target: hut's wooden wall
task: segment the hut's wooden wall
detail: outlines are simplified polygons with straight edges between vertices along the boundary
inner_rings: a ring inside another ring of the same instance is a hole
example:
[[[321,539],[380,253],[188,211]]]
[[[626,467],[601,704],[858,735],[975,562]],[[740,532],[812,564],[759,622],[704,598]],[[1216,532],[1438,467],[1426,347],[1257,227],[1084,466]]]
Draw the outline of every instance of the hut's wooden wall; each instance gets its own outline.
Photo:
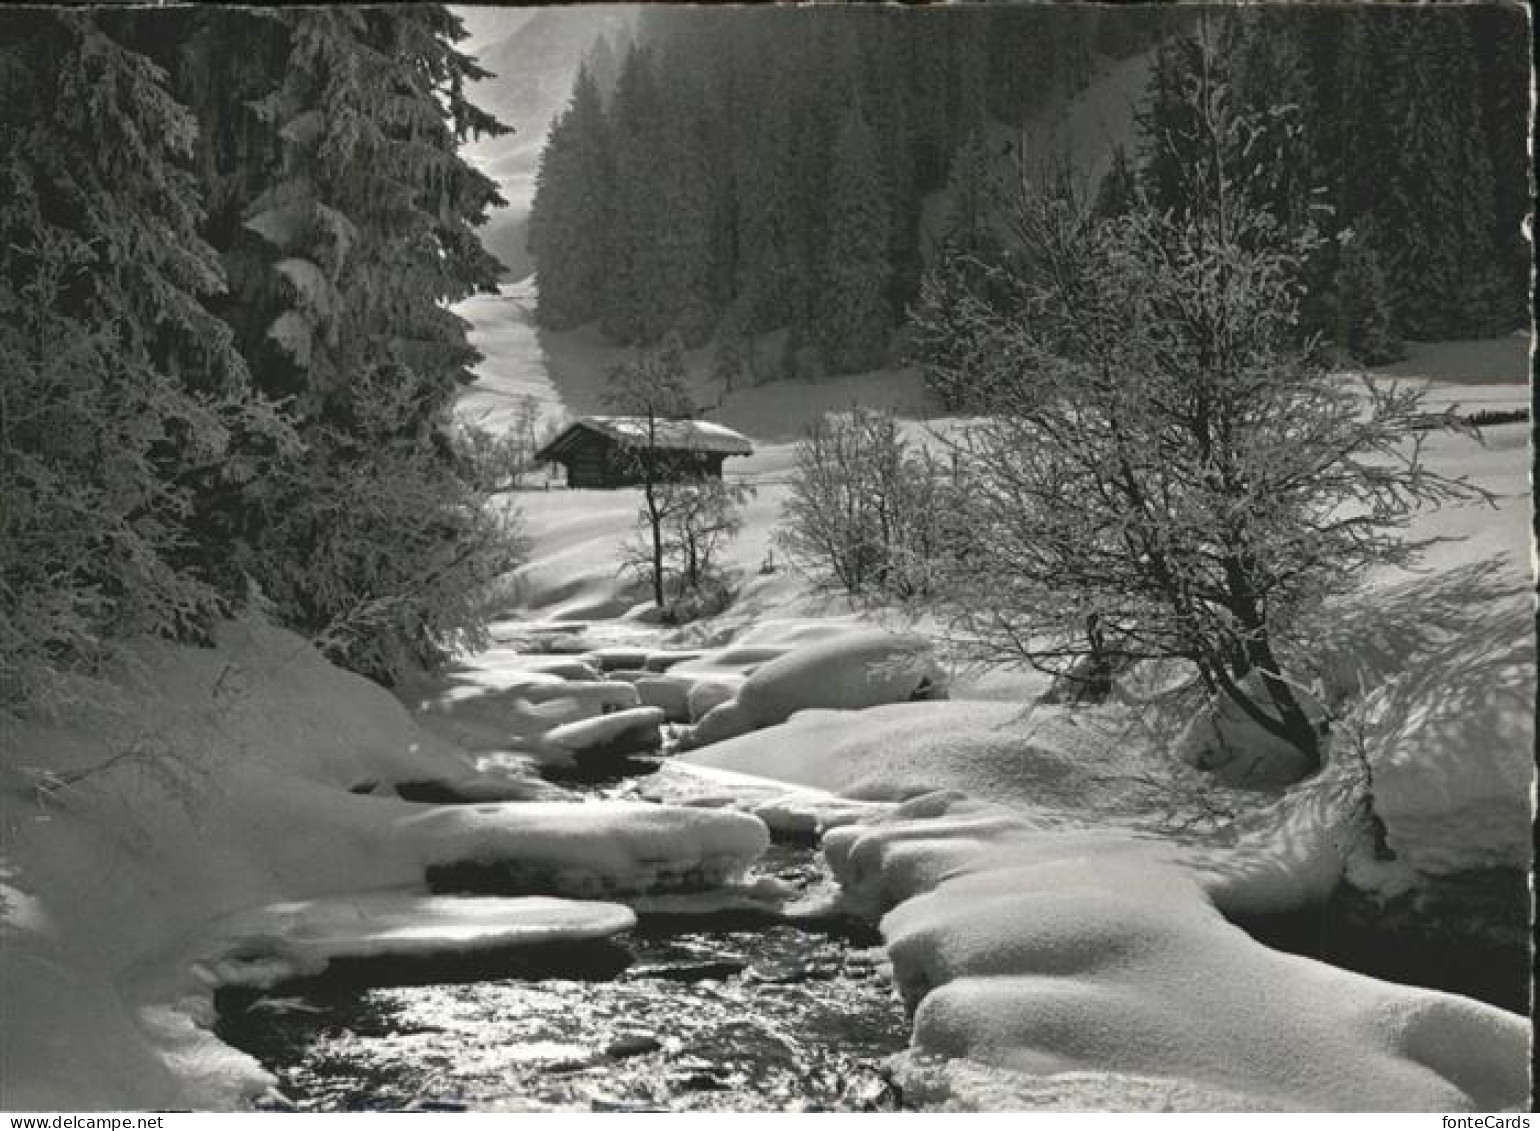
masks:
[[[640,463],[636,455],[625,452],[613,439],[597,433],[586,432],[574,438],[561,462],[566,466],[568,486],[576,488],[615,488],[640,484],[643,480]],[[660,481],[677,481],[695,478],[721,478],[725,456],[717,453],[687,452],[661,453],[657,464]]]

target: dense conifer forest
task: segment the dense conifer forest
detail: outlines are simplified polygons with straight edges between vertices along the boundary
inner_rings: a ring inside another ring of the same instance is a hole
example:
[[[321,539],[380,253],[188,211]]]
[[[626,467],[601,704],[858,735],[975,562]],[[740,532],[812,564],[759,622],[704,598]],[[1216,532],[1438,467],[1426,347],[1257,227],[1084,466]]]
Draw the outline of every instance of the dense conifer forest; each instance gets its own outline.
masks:
[[[1115,154],[1100,190],[1107,207],[1131,190],[1178,208],[1159,138],[1182,129],[1180,85],[1192,52],[1182,39],[1201,16],[1223,24],[1222,82],[1248,110],[1291,117],[1291,134],[1277,152],[1252,155],[1274,172],[1272,210],[1318,227],[1324,248],[1311,267],[1310,326],[1368,361],[1394,357],[1401,339],[1473,336],[1511,329],[1523,320],[1529,254],[1520,229],[1528,198],[1526,151],[1527,30],[1518,8],[1472,5],[1396,10],[1358,6],[1248,11],[1043,5],[1005,8],[714,11],[699,9],[646,13],[623,59],[605,48],[592,57],[546,142],[528,240],[538,266],[541,324],[558,330],[594,321],[617,343],[651,343],[674,331],[690,346],[789,329],[769,376],[855,371],[883,365],[939,241],[922,221],[929,201],[943,201],[951,239],[976,239],[988,182],[1008,172],[1011,131],[1064,103],[1110,61],[1154,50],[1151,80],[1140,107],[1140,139]]]
[[[424,6],[310,9],[13,9],[0,13],[0,445],[5,499],[0,515],[0,690],[6,703],[68,698],[61,677],[91,671],[112,639],[145,631],[195,639],[220,615],[252,605],[318,640],[333,659],[382,678],[437,653],[470,616],[476,583],[507,565],[510,541],[478,504],[450,435],[448,410],[475,357],[447,304],[495,282],[497,268],[474,231],[498,192],[456,152],[467,136],[500,128],[462,95],[479,70],[453,47],[460,25],[445,7]]]

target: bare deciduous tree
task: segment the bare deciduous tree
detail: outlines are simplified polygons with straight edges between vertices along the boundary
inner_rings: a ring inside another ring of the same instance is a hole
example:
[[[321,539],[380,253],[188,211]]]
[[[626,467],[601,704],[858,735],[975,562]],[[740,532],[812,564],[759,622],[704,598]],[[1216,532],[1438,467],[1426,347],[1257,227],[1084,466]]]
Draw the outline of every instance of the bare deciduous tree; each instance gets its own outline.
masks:
[[[1228,156],[1267,126],[1234,113],[1221,88],[1200,72],[1188,90],[1192,123],[1215,158],[1187,168],[1189,209],[1181,217],[1142,206],[1121,217],[1100,218],[1061,176],[1013,192],[1004,209],[1013,255],[1009,302],[952,293],[930,331],[948,346],[930,354],[946,386],[971,388],[986,414],[956,441],[971,529],[968,566],[955,579],[957,622],[982,650],[1057,673],[1105,672],[1107,665],[1157,656],[1190,660],[1211,694],[1227,695],[1261,728],[1294,744],[1318,766],[1321,741],[1284,662],[1299,615],[1352,585],[1373,566],[1413,562],[1422,547],[1404,536],[1410,515],[1421,505],[1477,497],[1477,489],[1432,471],[1423,460],[1421,427],[1429,423],[1418,391],[1331,374],[1297,328],[1298,272],[1313,235],[1282,232],[1273,217],[1249,203]]]
[[[647,537],[646,558],[655,606],[665,607],[666,550],[664,529],[672,506],[668,489],[668,459],[659,444],[661,422],[690,418],[696,410],[686,379],[682,345],[676,336],[670,334],[658,348],[640,352],[636,359],[618,366],[611,372],[604,403],[613,410],[638,418],[644,427],[643,441],[627,450],[643,489],[644,504],[642,518]]]
[[[852,594],[876,592],[903,599],[927,595],[935,590],[945,557],[956,549],[949,500],[952,489],[949,473],[928,451],[904,441],[893,414],[858,408],[847,415],[826,417],[815,424],[799,444],[791,493],[783,508],[780,541],[790,558],[813,577],[834,582]]]

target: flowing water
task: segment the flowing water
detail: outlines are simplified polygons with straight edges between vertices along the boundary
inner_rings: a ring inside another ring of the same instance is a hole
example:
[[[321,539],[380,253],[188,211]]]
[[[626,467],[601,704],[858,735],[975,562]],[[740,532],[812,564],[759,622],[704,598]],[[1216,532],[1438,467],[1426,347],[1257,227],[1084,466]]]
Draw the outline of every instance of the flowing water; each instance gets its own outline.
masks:
[[[756,911],[698,915],[644,915],[636,929],[609,942],[524,949],[458,960],[338,962],[322,976],[263,993],[221,991],[219,1037],[256,1057],[280,1078],[280,1091],[301,1110],[589,1110],[851,1111],[892,1109],[897,1099],[881,1074],[882,1059],[906,1046],[908,1029],[875,934],[868,925],[850,919],[786,922]],[[813,849],[777,844],[757,868],[805,890],[828,883]]]

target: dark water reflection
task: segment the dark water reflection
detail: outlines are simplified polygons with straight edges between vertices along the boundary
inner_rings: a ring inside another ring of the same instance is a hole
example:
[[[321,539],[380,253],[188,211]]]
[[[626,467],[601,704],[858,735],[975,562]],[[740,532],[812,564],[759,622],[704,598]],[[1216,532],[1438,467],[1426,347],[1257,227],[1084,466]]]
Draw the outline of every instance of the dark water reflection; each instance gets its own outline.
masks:
[[[220,1037],[257,1057],[280,1077],[282,1091],[303,1110],[496,1109],[785,1111],[886,1109],[895,1105],[879,1063],[907,1043],[908,1030],[870,927],[851,921],[824,922],[815,929],[740,914],[714,917],[654,916],[612,944],[516,952],[458,964],[355,964],[334,969],[327,978],[276,988],[263,997],[222,993]],[[809,850],[780,846],[764,864],[779,875],[813,882],[818,867]]]

